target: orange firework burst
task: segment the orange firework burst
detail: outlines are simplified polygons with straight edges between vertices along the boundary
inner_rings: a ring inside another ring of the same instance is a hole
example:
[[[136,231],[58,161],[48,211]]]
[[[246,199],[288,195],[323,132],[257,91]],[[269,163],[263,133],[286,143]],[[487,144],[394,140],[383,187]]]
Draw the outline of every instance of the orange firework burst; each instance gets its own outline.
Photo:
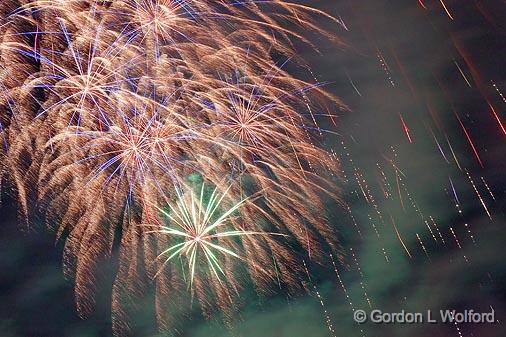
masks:
[[[110,256],[119,232],[119,268],[113,287],[113,329],[120,336],[130,329],[128,313],[142,292],[148,275],[156,291],[156,316],[161,330],[173,328],[174,320],[168,312],[173,304],[184,302],[187,283],[207,316],[216,308],[232,314],[243,282],[252,282],[260,292],[266,291],[275,283],[295,292],[303,287],[300,253],[309,252],[312,258],[321,261],[324,249],[337,249],[335,232],[323,215],[325,196],[336,197],[331,177],[338,165],[331,155],[318,146],[313,130],[321,130],[316,121],[317,102],[340,103],[317,84],[295,78],[284,69],[282,59],[296,59],[292,39],[310,43],[299,31],[308,30],[331,36],[316,26],[315,16],[339,22],[326,14],[302,5],[279,0],[235,2],[220,0],[201,1],[195,0],[25,1],[23,6],[14,0],[0,3],[1,26],[0,61],[1,76],[0,105],[1,175],[6,172],[14,184],[23,215],[29,220],[35,212],[42,213],[59,237],[65,236],[64,272],[74,279],[78,312],[84,317],[93,310],[99,261]],[[185,258],[188,268],[178,268]],[[209,194],[204,186],[215,186]]]

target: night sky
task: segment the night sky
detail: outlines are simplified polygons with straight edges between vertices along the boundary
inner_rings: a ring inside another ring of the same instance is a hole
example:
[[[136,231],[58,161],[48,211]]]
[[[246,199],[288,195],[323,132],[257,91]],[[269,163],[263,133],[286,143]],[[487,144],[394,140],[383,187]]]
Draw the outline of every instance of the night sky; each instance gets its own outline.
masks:
[[[506,311],[505,211],[506,98],[506,39],[506,9],[504,1],[445,0],[446,11],[439,0],[317,0],[301,2],[326,11],[344,22],[342,26],[324,24],[341,38],[343,44],[333,45],[315,36],[317,51],[305,45],[296,46],[299,55],[307,61],[317,79],[348,106],[348,111],[332,109],[338,114],[337,127],[322,118],[323,144],[341,158],[342,174],[339,183],[345,203],[328,203],[328,215],[339,232],[344,259],[336,264],[337,275],[332,265],[314,271],[310,293],[288,299],[281,295],[259,300],[249,296],[232,327],[226,327],[219,318],[209,321],[196,317],[188,318],[180,335],[193,337],[230,336],[258,337],[325,336],[495,337],[506,334],[504,319]],[[78,317],[75,309],[72,280],[65,280],[61,269],[62,242],[55,243],[55,234],[34,223],[28,227],[20,219],[7,183],[2,185],[2,202],[0,206],[0,336],[79,337],[111,336],[110,307],[111,284],[117,267],[113,259],[104,263],[96,312],[85,320]],[[394,312],[404,310],[413,312],[444,309],[487,311],[494,309],[499,322],[494,324],[432,324],[398,325],[356,324],[353,320],[353,309],[373,309]],[[150,304],[154,300],[147,296],[146,311],[139,314],[133,323],[135,336],[157,336]],[[291,63],[288,68],[299,76],[310,78],[308,72]]]

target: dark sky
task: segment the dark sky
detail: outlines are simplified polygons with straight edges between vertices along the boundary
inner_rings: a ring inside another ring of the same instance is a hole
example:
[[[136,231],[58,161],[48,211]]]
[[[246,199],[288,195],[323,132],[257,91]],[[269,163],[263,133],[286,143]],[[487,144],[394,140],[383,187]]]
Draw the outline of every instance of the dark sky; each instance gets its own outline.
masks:
[[[319,38],[320,54],[306,46],[298,46],[299,55],[307,59],[317,77],[351,109],[347,113],[340,110],[336,128],[323,119],[322,126],[339,134],[327,133],[324,143],[342,157],[344,197],[350,208],[331,204],[328,211],[341,236],[345,258],[338,268],[349,299],[331,267],[315,276],[315,286],[325,302],[323,309],[315,292],[290,301],[280,296],[267,300],[261,305],[247,303],[232,333],[217,320],[211,322],[195,319],[186,324],[184,336],[292,336],[332,336],[325,318],[330,318],[336,336],[459,336],[494,337],[506,332],[502,324],[424,325],[358,325],[353,322],[350,301],[355,309],[377,308],[387,311],[442,309],[488,311],[493,307],[499,320],[504,321],[506,309],[504,246],[505,202],[505,136],[497,119],[506,122],[506,103],[500,93],[506,94],[505,60],[506,54],[506,22],[505,5],[503,1],[446,0],[447,14],[439,0],[343,0],[323,1],[304,1],[342,19],[347,29],[323,22],[340,36],[346,45],[334,46]],[[96,313],[85,321],[76,316],[71,282],[64,279],[61,270],[62,243],[54,244],[54,234],[39,228],[26,229],[18,219],[14,201],[4,189],[0,209],[0,336],[83,337],[110,336],[110,276],[115,264],[104,266],[104,279]],[[138,336],[154,336],[148,307],[145,315],[138,318]],[[411,258],[402,247],[399,236],[403,239]],[[476,155],[465,132],[476,149]]]

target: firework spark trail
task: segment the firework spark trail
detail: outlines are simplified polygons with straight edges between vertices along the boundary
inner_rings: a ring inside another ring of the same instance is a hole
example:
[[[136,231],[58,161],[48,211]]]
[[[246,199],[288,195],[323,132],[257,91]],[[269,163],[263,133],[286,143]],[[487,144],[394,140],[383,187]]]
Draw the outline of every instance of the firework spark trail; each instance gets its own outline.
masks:
[[[352,220],[354,226],[358,235],[362,238],[362,233],[354,216],[352,212],[352,208],[347,205],[346,206],[347,210],[349,215]]]
[[[468,234],[470,238],[474,245],[478,244],[477,243],[472,232],[468,223],[465,223],[464,226],[465,227]]]
[[[429,261],[430,263],[431,261],[431,259],[425,246],[423,242],[418,233],[416,233],[416,237],[422,248],[422,249],[426,256]]]
[[[397,227],[393,218],[394,217],[391,217],[391,221],[395,232],[397,237],[403,248],[407,254],[409,258],[412,258],[412,256],[409,250],[401,236],[399,231]]]
[[[450,227],[450,230],[457,245],[460,250],[463,251],[463,249],[459,240],[453,228],[454,227]],[[465,253],[463,253],[463,257],[466,262],[469,262],[468,258],[466,257]]]
[[[432,128],[428,127],[430,128],[428,128],[433,137],[434,140],[441,154],[445,161],[449,164],[449,162],[440,144],[437,139],[437,138],[432,129]]]
[[[504,124],[499,117],[495,109],[492,105],[493,104],[488,103],[490,109],[499,126],[499,127],[504,135],[506,135],[506,129]]]
[[[482,196],[479,192],[475,183],[468,171],[466,169],[466,174],[480,202],[488,217],[492,220],[492,218],[488,208]]]
[[[443,0],[440,0],[440,2],[442,6],[448,17],[452,20],[454,20],[454,19],[449,10],[447,6]]]
[[[377,56],[381,66],[387,77],[388,82],[389,82],[392,87],[396,87],[396,84],[394,80],[393,79],[390,68],[379,48],[377,48]]]
[[[459,72],[465,81],[467,85],[471,88],[472,86],[465,74],[458,63],[455,60],[453,61],[459,71]]]
[[[427,220],[424,221],[424,222],[430,233],[434,241],[434,242],[438,243],[438,240],[434,234],[433,230],[432,229]]]
[[[324,316],[325,316],[325,321],[327,325],[327,327],[330,333],[333,337],[336,337],[335,329],[331,320],[328,312],[326,308],[325,303],[317,287],[312,280],[311,275],[308,268],[306,263],[303,259],[303,264],[309,281],[312,285],[318,300],[322,308]]]
[[[495,90],[503,102],[506,103],[506,98],[495,82],[491,81],[493,89]]]
[[[457,322],[455,320],[454,324],[457,331],[459,337],[463,337],[461,330],[459,327]]]
[[[429,216],[430,219],[437,232],[439,237],[444,245],[445,243],[446,245],[446,243],[440,230],[439,227],[436,222],[432,216]]]
[[[373,219],[372,219],[370,214],[368,214],[368,218],[378,239],[380,238],[380,235],[376,226],[374,223]]]
[[[392,188],[383,169],[379,163],[376,163],[376,165],[381,175],[381,180],[380,184],[383,192],[384,192],[385,199],[389,199],[392,195]]]
[[[346,70],[345,73],[350,83],[357,94],[361,97],[362,97],[362,95],[360,91],[358,89],[354,82]]]
[[[460,171],[461,170],[462,172],[462,169],[458,160],[451,144],[447,135],[445,133],[445,136],[446,140],[451,152],[456,164]]]
[[[375,233],[378,240],[382,240],[382,234],[381,236],[377,226],[376,225],[370,214],[368,214],[368,219]],[[381,249],[381,251],[384,257],[386,262],[389,263],[390,261],[386,250],[384,246],[382,246]],[[380,216],[380,220],[383,224],[383,220]]]
[[[483,176],[481,177],[480,177],[488,192],[491,197],[495,202],[496,200],[495,196],[494,194],[487,183]]]
[[[337,277],[342,290],[347,300],[352,312],[354,313],[355,312],[355,308],[353,304],[352,300],[344,283],[339,272],[333,255],[331,253],[330,256],[334,270],[335,273]],[[362,336],[366,337],[363,329],[359,327],[359,329],[362,335]]]
[[[399,200],[401,207],[405,212],[406,210],[404,204],[404,203],[400,186],[401,183],[401,179],[397,171],[396,172],[396,178],[397,190],[399,198]]]
[[[365,278],[357,258],[354,252],[353,248],[350,247],[350,252],[354,263],[356,267],[360,277],[360,279],[359,283],[361,288],[363,292],[363,295],[369,307],[372,308],[372,302],[367,292],[365,281]]]
[[[449,179],[449,180],[453,195],[455,202],[455,206],[459,214],[462,214],[462,211],[460,207],[461,203],[459,199],[455,188],[452,180],[450,176]]]
[[[402,126],[403,129],[409,142],[409,143],[413,143],[413,141],[410,132],[411,131],[404,120],[403,115],[399,113],[400,118]]]
[[[482,168],[484,167],[483,163],[476,147],[467,129],[460,118],[457,114],[455,114],[458,121],[469,143],[478,162]]]
[[[352,311],[354,312],[355,310],[352,300],[348,293],[348,291],[343,282],[339,272],[338,271],[337,266],[335,262],[335,260],[332,254],[330,254],[330,255],[334,269],[335,272],[341,287],[349,304]]]

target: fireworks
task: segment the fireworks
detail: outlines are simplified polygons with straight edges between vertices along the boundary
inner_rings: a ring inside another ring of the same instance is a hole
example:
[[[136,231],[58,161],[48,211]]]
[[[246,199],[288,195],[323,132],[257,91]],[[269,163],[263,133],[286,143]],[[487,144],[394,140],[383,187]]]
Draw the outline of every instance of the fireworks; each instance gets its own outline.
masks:
[[[224,282],[234,284],[237,277],[230,278],[224,270],[236,270],[230,262],[240,260],[245,261],[245,257],[240,256],[245,239],[259,241],[252,236],[261,235],[264,242],[269,240],[268,236],[277,236],[277,234],[261,231],[259,224],[251,223],[254,219],[239,221],[237,214],[240,214],[240,209],[243,204],[250,202],[251,198],[246,198],[224,209],[225,199],[228,193],[228,188],[223,195],[219,195],[216,187],[210,194],[203,183],[198,195],[191,190],[185,195],[176,187],[177,201],[175,206],[169,204],[167,210],[158,209],[169,224],[165,225],[144,225],[147,227],[156,228],[146,233],[150,233],[168,236],[172,245],[162,251],[156,258],[163,261],[155,276],[156,277],[164,271],[165,265],[171,261],[184,256],[187,263],[188,282],[193,294],[194,290],[193,285],[196,277],[202,277],[201,273],[210,277],[208,284],[218,281],[221,286]],[[255,261],[254,257],[250,256],[249,261],[260,273],[271,274]],[[206,265],[207,272],[201,272],[197,270],[202,264]],[[223,288],[224,291],[238,287],[234,285]],[[202,303],[206,298],[198,298]],[[245,228],[253,228],[257,230],[243,229]],[[233,261],[227,258],[236,258]],[[222,266],[225,261],[227,265]],[[226,296],[231,297],[232,293]]]
[[[319,262],[326,255],[324,249],[337,250],[336,235],[322,214],[325,197],[336,197],[331,177],[338,167],[335,158],[318,146],[316,117],[323,101],[338,106],[339,101],[324,91],[318,83],[310,83],[293,77],[283,67],[294,56],[293,39],[312,45],[297,29],[314,31],[336,41],[316,25],[315,18],[341,22],[322,12],[298,4],[281,1],[256,2],[147,0],[90,1],[29,1],[20,7],[16,1],[4,1],[0,6],[2,20],[0,52],[1,83],[0,130],[2,167],[15,187],[23,215],[29,221],[34,213],[41,213],[59,237],[65,237],[64,272],[74,279],[78,312],[84,317],[94,309],[95,280],[99,261],[110,256],[120,230],[119,269],[113,289],[113,328],[119,336],[129,329],[126,303],[135,303],[136,289],[149,275],[157,291],[157,318],[161,330],[173,328],[164,309],[179,288],[177,279],[186,277],[205,314],[212,315],[215,301],[223,311],[232,312],[243,280],[233,275],[244,268],[258,291],[266,291],[272,283],[283,284],[292,291],[303,288],[300,275],[304,272],[298,255],[304,251]],[[193,192],[189,177],[201,177],[200,196]],[[178,261],[186,259],[187,270],[177,270]],[[205,186],[215,186],[209,197]]]
[[[221,274],[225,275],[224,271],[220,265],[216,255],[213,251],[240,258],[234,251],[213,243],[213,239],[217,239],[237,236],[259,234],[261,232],[251,232],[240,230],[219,231],[225,224],[228,219],[241,205],[242,201],[236,204],[212,222],[211,220],[214,216],[216,211],[226,194],[219,198],[214,190],[208,201],[208,205],[203,205],[204,201],[204,183],[201,189],[200,197],[197,199],[191,190],[188,202],[177,188],[178,201],[177,208],[169,205],[170,211],[159,210],[173,223],[176,224],[179,229],[163,226],[153,232],[182,238],[186,241],[174,245],[163,251],[157,258],[168,256],[157,274],[161,272],[164,265],[176,256],[185,254],[188,258],[188,265],[190,272],[190,283],[192,283],[195,276],[195,268],[197,259],[197,255],[203,254],[210,268],[215,276],[219,279],[218,270]]]
[[[54,230],[63,250],[63,270],[74,286],[78,313],[85,318],[93,311],[102,311],[103,299],[94,297],[112,290],[112,326],[116,335],[150,335],[143,325],[155,323],[161,334],[214,335],[214,325],[229,324],[237,335],[260,334],[274,321],[273,335],[280,329],[302,335],[405,335],[404,326],[357,325],[342,308],[359,309],[397,305],[421,310],[465,303],[505,311],[496,300],[504,269],[500,254],[504,197],[501,156],[504,138],[504,79],[500,71],[504,52],[499,5],[493,2],[417,1],[329,1],[127,0],[96,1],[88,0],[5,0],[0,2],[0,181],[17,197],[21,218],[30,226],[42,219]],[[36,317],[12,319],[9,311],[7,335],[66,335],[69,321],[61,334],[37,323]],[[23,301],[33,313],[38,297],[18,280],[15,291],[10,291],[17,311],[24,315]],[[340,42],[320,26],[342,35],[350,48],[318,54],[318,47],[331,48]],[[335,114],[342,105],[324,90],[335,90],[350,103],[353,113]],[[419,334],[448,334],[452,326],[423,326]],[[454,326],[456,335],[477,335],[484,326]],[[6,266],[3,273],[31,283],[20,261],[17,272]],[[336,228],[341,228],[345,255],[337,253]],[[27,248],[28,265],[37,271],[44,269]],[[338,19],[300,4],[304,3],[329,9]],[[328,87],[314,79],[321,74],[333,84]],[[342,177],[343,193],[335,191],[337,177]],[[300,55],[316,59],[312,70]],[[311,295],[299,302],[293,295],[305,292]],[[200,314],[214,322],[201,325]],[[336,208],[336,193],[345,205]],[[257,299],[265,304],[258,314]],[[79,324],[96,325],[92,318]],[[345,159],[339,168],[336,158]]]

